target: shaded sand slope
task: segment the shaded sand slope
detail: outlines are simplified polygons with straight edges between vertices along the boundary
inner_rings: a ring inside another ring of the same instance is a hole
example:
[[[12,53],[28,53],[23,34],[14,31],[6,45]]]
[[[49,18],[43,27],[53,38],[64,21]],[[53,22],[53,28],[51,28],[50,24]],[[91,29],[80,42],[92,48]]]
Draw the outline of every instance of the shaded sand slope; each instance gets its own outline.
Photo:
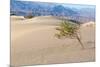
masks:
[[[25,19],[22,17],[18,17],[14,16],[16,17],[11,17],[11,35],[11,65],[17,66],[21,65],[25,65],[42,64],[60,63],[81,62],[86,61],[95,61],[95,51],[94,47],[95,35],[95,30],[94,25],[93,23],[91,27],[88,22],[88,27],[86,24],[81,26],[81,34],[82,42],[83,42],[86,49],[82,50],[80,45],[76,39],[68,39],[70,38],[60,40],[55,37],[55,33],[57,33],[57,31],[55,29],[61,20],[58,19],[50,16],[42,17],[36,17],[32,19]]]

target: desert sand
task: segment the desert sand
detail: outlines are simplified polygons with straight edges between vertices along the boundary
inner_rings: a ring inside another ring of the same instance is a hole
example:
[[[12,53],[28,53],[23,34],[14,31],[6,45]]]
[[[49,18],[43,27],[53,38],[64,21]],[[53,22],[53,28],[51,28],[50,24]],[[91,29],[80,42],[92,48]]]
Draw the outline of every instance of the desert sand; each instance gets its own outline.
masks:
[[[51,16],[47,16],[43,17],[44,16],[39,17],[35,17],[31,19],[26,19],[20,16],[11,16],[11,65],[16,66],[30,65],[45,64],[50,64],[67,63],[84,62],[91,62],[95,61],[95,26],[94,22],[88,22],[84,24],[82,24],[80,30],[82,42],[83,42],[85,49],[82,49],[82,48],[79,43],[76,39],[68,39],[70,38],[63,39],[59,39],[55,37],[55,33],[59,32],[54,28],[58,27],[56,26],[62,21],[56,18]]]

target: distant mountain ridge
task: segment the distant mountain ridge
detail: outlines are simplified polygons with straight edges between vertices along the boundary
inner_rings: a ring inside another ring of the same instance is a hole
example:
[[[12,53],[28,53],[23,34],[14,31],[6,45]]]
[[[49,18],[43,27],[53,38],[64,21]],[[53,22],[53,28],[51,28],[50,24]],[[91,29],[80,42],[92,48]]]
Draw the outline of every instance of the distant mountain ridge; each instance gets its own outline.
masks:
[[[82,6],[79,5],[74,5],[76,6],[72,5],[66,5],[68,4],[64,5],[66,4],[51,3],[36,2],[28,1],[29,2],[23,1],[21,1],[11,0],[10,7],[11,5],[10,10],[11,14],[18,15],[18,16],[22,15],[20,16],[25,16],[29,14],[31,12],[33,16],[44,16],[49,15],[56,16],[60,16],[73,17],[73,19],[77,20],[79,19],[75,19],[81,17],[85,19],[85,18],[89,20],[95,21],[95,6],[83,6],[81,5]],[[81,9],[81,6],[83,7]]]
[[[45,3],[33,2],[19,1],[17,1],[11,0],[11,5],[10,3],[11,7],[11,11],[15,11],[24,12],[28,13],[26,12],[30,11],[34,11],[32,12],[36,11],[35,15],[36,14],[42,13],[41,14],[41,16],[44,11],[44,14],[42,15],[49,15],[47,14],[54,15],[55,15],[55,12],[57,16],[60,15],[61,16],[60,12],[61,13],[65,13],[63,14],[67,15],[73,13],[77,13],[75,12],[69,8],[66,8],[61,5],[54,4],[52,3],[53,4],[49,3]],[[70,13],[70,12],[71,12],[72,13]],[[66,13],[67,13],[68,14],[66,14]],[[17,13],[17,15],[18,15],[18,14]]]

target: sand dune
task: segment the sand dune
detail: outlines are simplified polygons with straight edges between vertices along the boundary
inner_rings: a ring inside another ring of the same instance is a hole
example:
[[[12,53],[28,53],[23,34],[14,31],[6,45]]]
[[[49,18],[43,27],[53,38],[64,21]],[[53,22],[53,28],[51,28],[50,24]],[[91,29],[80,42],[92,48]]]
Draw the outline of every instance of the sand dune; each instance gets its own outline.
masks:
[[[93,26],[94,27],[95,26],[95,22],[91,22],[93,21],[89,22],[81,25],[83,26],[81,27],[86,27],[86,26],[90,27]]]
[[[21,65],[25,65],[42,64],[60,63],[81,62],[95,61],[95,29],[94,23],[91,27],[88,22],[88,27],[86,24],[81,26],[81,30],[80,28],[82,41],[84,43],[85,49],[83,50],[80,45],[76,39],[71,39],[67,38],[64,40],[63,38],[62,40],[58,39],[55,37],[55,33],[57,32],[55,29],[61,20],[58,19],[50,16],[42,17],[37,17],[30,19],[25,19],[22,17],[13,17],[12,15],[11,20],[11,52],[11,65],[17,66]]]

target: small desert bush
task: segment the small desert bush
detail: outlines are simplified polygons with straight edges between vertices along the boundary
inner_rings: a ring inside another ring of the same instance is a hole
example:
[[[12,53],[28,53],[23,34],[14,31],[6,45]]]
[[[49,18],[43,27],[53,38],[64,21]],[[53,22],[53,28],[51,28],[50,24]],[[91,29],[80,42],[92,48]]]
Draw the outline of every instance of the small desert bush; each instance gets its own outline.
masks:
[[[32,14],[32,10],[28,11],[26,16],[24,16],[24,18],[29,19],[30,19],[34,17]]]
[[[80,38],[78,34],[80,32],[78,32],[80,28],[80,25],[76,23],[69,21],[62,21],[59,27],[58,27],[55,29],[59,31],[60,32],[55,34],[57,38],[61,39],[62,38],[76,38],[82,47],[83,48],[84,48],[83,43],[82,43]]]
[[[29,19],[33,18],[35,16],[29,15],[28,16],[24,16],[24,18]]]

